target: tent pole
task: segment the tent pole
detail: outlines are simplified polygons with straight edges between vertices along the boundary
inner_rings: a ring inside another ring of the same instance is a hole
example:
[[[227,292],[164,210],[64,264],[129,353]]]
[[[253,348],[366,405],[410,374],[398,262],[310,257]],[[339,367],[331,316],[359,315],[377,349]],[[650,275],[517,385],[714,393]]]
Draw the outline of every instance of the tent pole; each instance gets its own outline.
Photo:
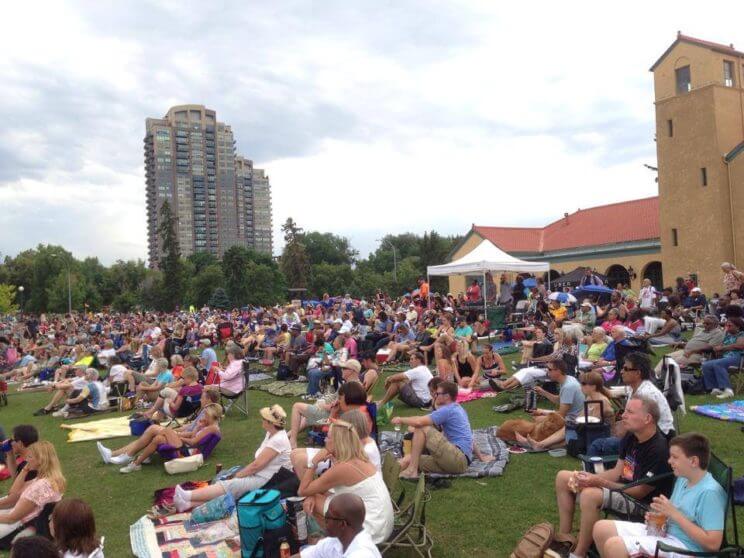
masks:
[[[551,289],[551,282],[550,263],[548,266],[548,290],[550,293]]]
[[[427,310],[430,309],[431,309],[430,302],[431,297],[428,295],[427,294],[426,306]],[[430,277],[427,269],[427,285],[429,285],[429,290],[431,289],[430,284]]]
[[[487,294],[486,277],[486,273],[484,270],[483,275],[483,292],[482,292],[484,307],[484,320],[488,319],[487,318]]]

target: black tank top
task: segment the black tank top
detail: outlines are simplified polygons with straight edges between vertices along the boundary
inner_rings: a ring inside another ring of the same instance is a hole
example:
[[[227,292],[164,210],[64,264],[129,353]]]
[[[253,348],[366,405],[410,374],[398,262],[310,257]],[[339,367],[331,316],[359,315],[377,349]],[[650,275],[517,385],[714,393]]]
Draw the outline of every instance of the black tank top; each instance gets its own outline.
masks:
[[[468,358],[464,363],[459,361],[459,357],[456,357],[456,360],[460,377],[473,377],[473,370],[470,363]]]

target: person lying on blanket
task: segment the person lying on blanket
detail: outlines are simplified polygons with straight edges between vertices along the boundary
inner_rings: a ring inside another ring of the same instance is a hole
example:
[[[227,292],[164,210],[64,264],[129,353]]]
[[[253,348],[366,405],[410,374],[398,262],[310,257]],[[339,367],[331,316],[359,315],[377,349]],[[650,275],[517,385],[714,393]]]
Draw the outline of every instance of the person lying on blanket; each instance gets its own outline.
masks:
[[[669,463],[676,478],[671,498],[661,495],[653,499],[646,517],[647,524],[623,521],[601,520],[594,525],[593,536],[596,546],[602,557],[623,558],[641,554],[650,556],[655,555],[657,543],[662,542],[668,545],[694,552],[717,552],[722,544],[726,510],[726,493],[708,470],[711,453],[709,439],[701,434],[689,433],[672,438],[669,449]],[[663,557],[671,556],[664,551],[657,555]],[[663,526],[660,530],[656,521]]]
[[[221,481],[206,487],[191,491],[184,490],[180,485],[175,488],[174,502],[178,511],[182,512],[225,494],[230,493],[236,501],[246,493],[263,487],[283,466],[287,470],[291,469],[289,440],[285,429],[286,413],[282,407],[276,404],[269,407],[264,407],[259,411],[262,421],[261,426],[266,433],[264,438],[254,455],[254,461],[236,473],[233,478]]]
[[[558,405],[557,411],[552,411],[544,409],[535,409],[532,414],[536,422],[544,420],[553,412],[557,412],[568,423],[574,423],[579,414],[583,411],[585,398],[580,383],[572,376],[567,376],[567,366],[564,360],[558,360],[548,364],[547,373],[549,380],[558,383],[560,387],[559,394],[552,394],[539,386],[535,387],[535,392],[539,395]],[[518,442],[523,445],[529,446],[537,450],[543,450],[562,445],[569,439],[576,436],[576,429],[567,430],[565,426],[541,441],[537,441],[529,437],[523,437],[518,431],[515,435]]]
[[[185,456],[189,455],[189,450],[198,446],[201,441],[210,434],[220,434],[219,421],[222,417],[222,408],[218,405],[208,405],[197,421],[197,425],[193,432],[185,432],[166,427],[159,431],[149,429],[137,440],[117,450],[111,450],[98,442],[97,446],[104,462],[125,466],[120,469],[120,473],[129,473],[140,470],[143,462],[156,452],[159,445],[167,444],[179,450]]]
[[[438,386],[435,393],[436,408],[431,414],[423,416],[405,417],[395,417],[390,421],[395,425],[404,425],[413,427],[413,434],[411,454],[400,459],[402,478],[417,479],[420,471],[438,473],[462,474],[466,471],[472,459],[473,436],[467,413],[456,401],[458,390],[456,383],[444,381]]]

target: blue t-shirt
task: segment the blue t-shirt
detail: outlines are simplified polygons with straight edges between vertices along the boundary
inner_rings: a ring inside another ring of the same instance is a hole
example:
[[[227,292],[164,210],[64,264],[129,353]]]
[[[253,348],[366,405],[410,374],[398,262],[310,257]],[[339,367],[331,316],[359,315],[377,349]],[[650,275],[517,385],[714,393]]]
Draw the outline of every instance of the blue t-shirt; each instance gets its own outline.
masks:
[[[173,382],[174,378],[172,373],[169,369],[159,373],[156,378],[157,382],[163,385]]]
[[[217,359],[215,351],[210,347],[204,349],[201,354],[201,358],[205,363],[205,367],[208,372],[212,365]]]
[[[465,454],[469,461],[472,460],[472,451],[473,437],[467,413],[458,403],[452,403],[439,408],[432,412],[430,416],[435,426],[440,427],[446,439],[451,443],[456,446]]]
[[[458,337],[464,338],[468,338],[472,337],[473,333],[473,328],[468,325],[465,326],[459,329],[459,327],[455,329],[455,336]]]
[[[693,487],[688,487],[688,479],[680,477],[676,480],[670,502],[691,521],[706,531],[722,531],[724,527],[726,504],[726,495],[723,489],[709,472]],[[670,520],[668,526],[668,534],[675,537],[681,541],[687,549],[695,551],[703,551],[703,547],[686,534],[682,528],[675,522]]]
[[[570,405],[569,411],[565,418],[575,420],[583,411],[585,398],[578,380],[572,376],[567,376],[565,381],[561,385],[559,392],[559,400],[560,404],[566,404]]]
[[[616,360],[616,352],[615,348],[617,344],[617,342],[613,340],[607,346],[603,352],[601,358],[606,361],[611,362]],[[623,345],[627,345],[627,340],[622,340],[621,343]]]

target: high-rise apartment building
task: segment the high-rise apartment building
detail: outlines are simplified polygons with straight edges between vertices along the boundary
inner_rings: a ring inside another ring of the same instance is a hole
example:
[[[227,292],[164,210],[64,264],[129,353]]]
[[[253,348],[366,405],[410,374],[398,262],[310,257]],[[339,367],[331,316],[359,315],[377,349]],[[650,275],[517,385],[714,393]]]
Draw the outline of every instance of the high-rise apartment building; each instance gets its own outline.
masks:
[[[181,252],[185,256],[202,251],[221,257],[228,248],[237,244],[271,254],[271,203],[269,179],[262,170],[253,168],[253,162],[236,154],[233,133],[229,125],[217,121],[216,112],[201,105],[182,105],[171,108],[162,119],[146,118],[145,157],[148,227],[148,257],[151,266],[156,266],[161,247],[158,235],[160,207],[164,201],[168,201],[175,217]],[[258,236],[254,227],[258,221],[261,227]],[[259,187],[254,187],[254,177]]]

